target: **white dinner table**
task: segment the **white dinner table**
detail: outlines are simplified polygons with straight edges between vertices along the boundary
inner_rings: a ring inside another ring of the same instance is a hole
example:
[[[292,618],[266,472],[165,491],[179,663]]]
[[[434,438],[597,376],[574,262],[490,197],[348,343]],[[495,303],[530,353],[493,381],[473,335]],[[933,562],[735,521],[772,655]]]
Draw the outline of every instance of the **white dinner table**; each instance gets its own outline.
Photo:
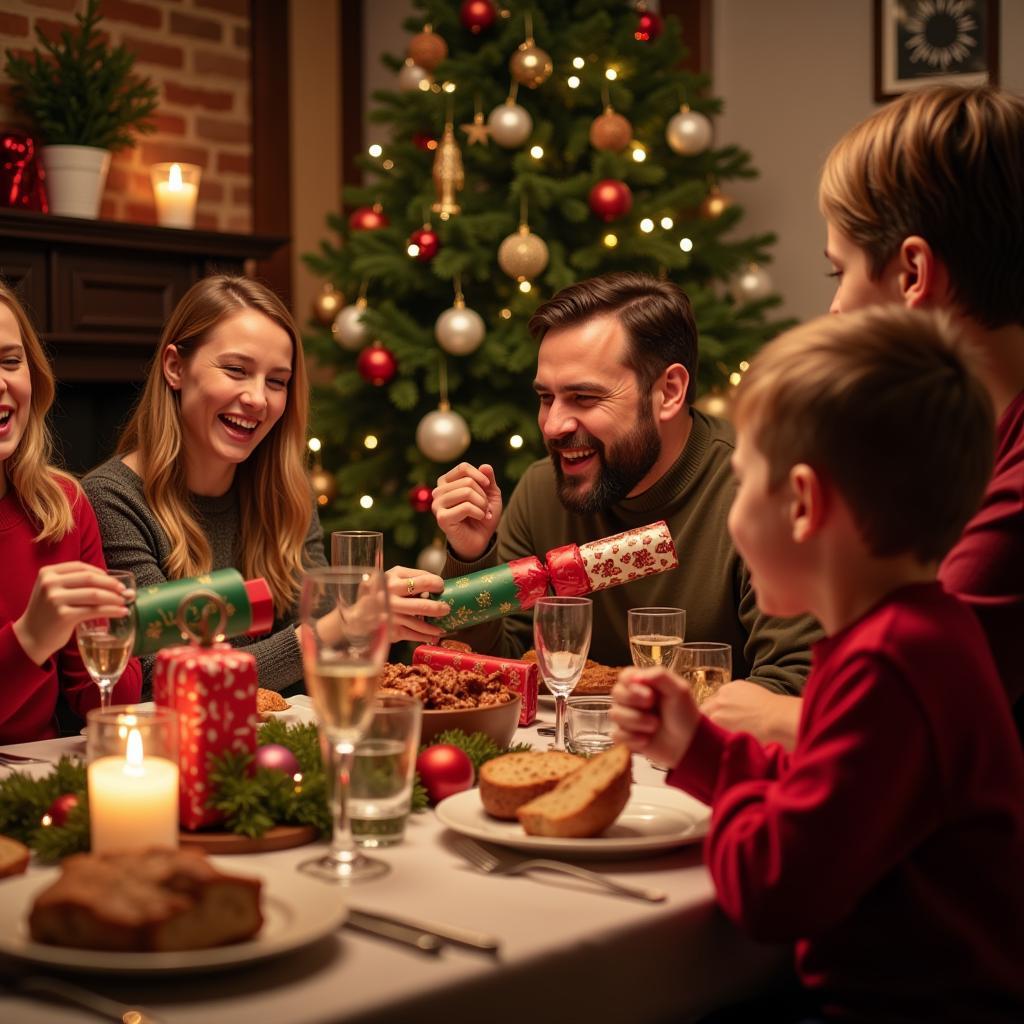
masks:
[[[669,899],[658,904],[612,895],[585,882],[539,871],[515,877],[484,874],[468,864],[453,846],[453,835],[430,810],[410,817],[402,844],[369,853],[390,863],[387,876],[348,888],[323,882],[323,900],[349,901],[360,909],[407,916],[493,934],[502,942],[499,954],[487,954],[449,945],[432,955],[343,927],[310,945],[270,960],[217,971],[164,975],[66,974],[67,979],[115,1000],[153,1010],[164,1024],[397,1024],[471,1021],[480,1024],[589,1021],[664,1024],[697,1020],[712,1009],[738,1002],[787,978],[792,956],[789,947],[759,944],[740,933],[716,906],[711,878],[703,864],[699,842],[658,854],[612,861],[578,861],[612,878],[666,891]],[[53,970],[0,955],[0,1020],[14,1024],[87,1023],[101,1018],[88,1011],[14,993],[5,981],[16,976],[53,974]],[[314,846],[247,856],[252,872],[286,888],[297,875],[297,865],[320,847]],[[0,748],[53,761],[69,750],[84,752],[84,741],[67,738]],[[542,749],[551,741],[536,728],[553,722],[553,710],[542,707],[536,723],[518,730],[514,740]],[[664,785],[664,775],[634,755],[634,779],[639,784]],[[29,873],[44,885],[56,870],[31,864]],[[46,774],[49,763],[15,769],[0,767],[0,776],[14,770]],[[22,922],[3,920],[2,929],[20,928]]]

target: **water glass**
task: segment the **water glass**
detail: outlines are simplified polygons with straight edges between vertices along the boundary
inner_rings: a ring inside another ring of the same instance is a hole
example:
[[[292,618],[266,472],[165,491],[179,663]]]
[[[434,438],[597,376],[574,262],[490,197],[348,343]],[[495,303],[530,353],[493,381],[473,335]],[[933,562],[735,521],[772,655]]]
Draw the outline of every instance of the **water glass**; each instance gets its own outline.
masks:
[[[538,600],[534,608],[534,639],[540,673],[556,702],[556,737],[551,749],[565,751],[566,700],[578,682],[585,665],[590,646],[592,622],[592,602],[589,598],[575,597],[546,597]]]
[[[702,705],[708,699],[725,683],[731,681],[732,661],[732,650],[730,645],[722,643],[703,642],[682,643],[676,667],[676,671],[689,685],[698,706]]]
[[[331,565],[336,566],[351,566],[375,568],[379,570],[383,570],[383,533],[378,531],[346,530],[331,532]]]
[[[686,612],[682,609],[669,607],[644,607],[628,610],[628,633],[633,664],[638,668],[661,667],[671,670],[675,669],[680,649],[685,637]]]
[[[567,746],[570,752],[590,757],[610,748],[613,744],[612,734],[613,726],[610,716],[613,698],[606,696],[581,696],[569,696],[567,703]]]
[[[125,603],[131,613],[123,618],[92,618],[79,623],[76,628],[76,639],[81,658],[90,676],[100,689],[100,708],[109,708],[113,689],[128,664],[135,639],[135,615],[131,610],[135,600],[136,582],[132,572],[119,570],[108,570],[107,575],[120,582],[125,589]]]
[[[380,694],[376,699],[373,718],[366,733],[356,746],[351,777],[349,803],[352,832],[357,844],[364,847],[385,847],[401,842],[410,810],[421,727],[422,704],[420,700],[401,694]]]

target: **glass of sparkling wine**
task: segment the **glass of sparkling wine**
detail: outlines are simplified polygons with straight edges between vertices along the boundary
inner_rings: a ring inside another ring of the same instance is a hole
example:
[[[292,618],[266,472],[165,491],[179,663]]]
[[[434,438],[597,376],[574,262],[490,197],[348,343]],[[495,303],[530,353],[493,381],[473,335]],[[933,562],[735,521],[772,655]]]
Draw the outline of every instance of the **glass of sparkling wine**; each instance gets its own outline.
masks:
[[[696,703],[699,707],[725,683],[731,681],[732,651],[730,644],[706,642],[693,642],[681,644],[675,670],[689,685]]]
[[[541,674],[549,690],[554,694],[556,702],[556,735],[551,750],[565,751],[566,700],[579,680],[585,665],[590,646],[592,621],[592,602],[589,598],[575,597],[546,597],[538,600],[534,608],[534,642]]]
[[[353,566],[383,569],[383,533],[378,531],[345,530],[331,532],[331,564],[335,566]]]
[[[639,668],[660,666],[670,670],[675,670],[685,635],[686,612],[682,609],[669,607],[642,607],[628,610],[628,633],[633,664]]]
[[[356,746],[373,719],[375,694],[389,648],[389,610],[385,575],[378,569],[349,565],[310,570],[304,578],[300,603],[300,639],[306,684],[317,714],[322,740],[328,756],[334,829],[329,849],[325,856],[300,863],[299,869],[325,879],[346,884],[380,876],[390,869],[386,863],[366,857],[357,850],[350,827],[349,786]]]
[[[112,619],[102,618],[89,619],[78,624],[76,628],[76,639],[81,658],[89,674],[100,690],[101,708],[109,708],[113,689],[128,663],[135,638],[135,620],[134,613],[124,617]],[[132,572],[108,569],[107,574],[125,586],[125,602],[130,609],[135,600],[136,582]]]

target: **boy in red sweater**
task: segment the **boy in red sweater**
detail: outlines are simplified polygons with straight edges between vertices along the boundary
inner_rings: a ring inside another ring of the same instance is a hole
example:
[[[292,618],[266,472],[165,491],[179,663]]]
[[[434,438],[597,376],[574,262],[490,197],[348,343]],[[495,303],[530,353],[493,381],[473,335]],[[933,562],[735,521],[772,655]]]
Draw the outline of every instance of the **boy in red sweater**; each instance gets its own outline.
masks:
[[[698,711],[686,682],[661,669],[624,670],[613,692],[619,737],[654,760],[675,766],[667,779],[714,806],[705,853],[722,909],[758,939],[794,942],[797,974],[818,1011],[826,1019],[853,1021],[1018,1021],[1024,1018],[1024,761],[985,636],[971,611],[936,582],[937,567],[978,505],[991,469],[994,418],[983,384],[969,373],[948,322],[895,306],[814,321],[777,339],[759,354],[739,389],[735,409],[738,440],[733,462],[740,485],[728,521],[764,613],[783,616],[811,612],[827,633],[815,647],[794,751],[763,745],[747,733],[728,733]]]

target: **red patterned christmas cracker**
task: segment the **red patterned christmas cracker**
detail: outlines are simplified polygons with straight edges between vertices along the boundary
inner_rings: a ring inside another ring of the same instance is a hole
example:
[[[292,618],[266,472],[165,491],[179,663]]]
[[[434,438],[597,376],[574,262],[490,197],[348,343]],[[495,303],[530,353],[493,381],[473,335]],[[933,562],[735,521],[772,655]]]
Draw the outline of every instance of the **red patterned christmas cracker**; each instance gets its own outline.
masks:
[[[223,644],[205,647],[193,646],[166,648],[156,655],[153,679],[155,703],[177,710],[180,726],[179,762],[180,796],[180,823],[183,828],[194,829],[216,822],[221,815],[205,806],[211,790],[207,772],[210,758],[229,750],[241,753],[254,753],[259,722],[256,698],[258,685],[256,663],[252,655]]]
[[[519,724],[523,726],[530,724],[536,717],[538,694],[538,664],[519,660],[503,658],[424,644],[414,649],[413,664],[425,664],[432,668],[443,668],[450,667],[460,670],[474,670],[489,674],[496,672],[500,673],[504,684],[522,696]]]
[[[546,560],[555,592],[561,596],[574,596],[597,591],[677,568],[678,560],[670,530],[664,520],[582,545],[568,545],[548,552]]]

